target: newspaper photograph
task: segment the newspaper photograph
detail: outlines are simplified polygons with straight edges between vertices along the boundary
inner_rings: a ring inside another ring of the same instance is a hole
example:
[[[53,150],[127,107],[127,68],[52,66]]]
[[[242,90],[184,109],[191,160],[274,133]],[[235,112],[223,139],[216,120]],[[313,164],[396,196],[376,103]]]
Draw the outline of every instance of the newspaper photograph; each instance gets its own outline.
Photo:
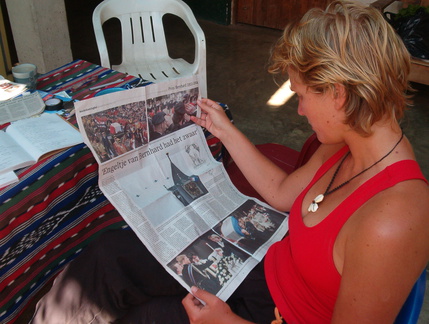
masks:
[[[244,195],[237,190],[231,181],[222,163],[215,160],[208,146],[203,129],[191,121],[190,116],[200,114],[196,101],[200,96],[197,76],[154,84],[92,98],[75,103],[77,121],[85,142],[89,146],[99,165],[99,187],[146,247],[163,266],[174,277],[189,291],[193,285],[206,290],[225,300],[229,297],[255,265],[262,260],[269,246],[286,235],[288,214],[276,210],[261,201]]]

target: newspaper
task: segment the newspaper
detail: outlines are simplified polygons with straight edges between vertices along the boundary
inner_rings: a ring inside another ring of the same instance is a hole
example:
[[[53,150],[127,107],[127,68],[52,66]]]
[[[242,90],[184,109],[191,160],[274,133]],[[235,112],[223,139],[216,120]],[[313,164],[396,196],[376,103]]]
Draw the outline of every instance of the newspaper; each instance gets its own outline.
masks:
[[[30,117],[40,113],[45,109],[45,105],[39,93],[34,91],[33,93],[26,93],[18,97],[8,100],[4,101],[0,101],[0,124],[5,124],[14,121]]]
[[[284,236],[288,229],[287,220],[288,214],[277,211],[261,201],[242,195],[231,182],[223,165],[213,158],[201,127],[189,121],[176,128],[170,126],[159,138],[151,133],[151,128],[160,121],[155,116],[162,110],[166,128],[170,120],[177,120],[178,103],[185,101],[187,115],[200,112],[195,101],[200,96],[197,77],[160,83],[76,102],[76,114],[79,126],[85,141],[92,151],[99,164],[99,186],[105,195],[157,260],[188,290],[194,285],[206,290],[225,300],[229,297],[256,264],[261,261],[270,245]],[[99,143],[107,143],[104,147]]]
[[[21,94],[27,90],[27,86],[24,84],[12,82],[6,79],[5,80],[3,76],[0,76],[0,99],[1,101],[6,100],[8,100],[20,95]]]

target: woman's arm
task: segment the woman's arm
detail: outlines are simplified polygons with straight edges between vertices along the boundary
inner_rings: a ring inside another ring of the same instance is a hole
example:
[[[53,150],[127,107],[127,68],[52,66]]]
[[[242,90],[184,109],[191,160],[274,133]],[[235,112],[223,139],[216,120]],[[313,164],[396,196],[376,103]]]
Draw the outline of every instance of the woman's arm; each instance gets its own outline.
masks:
[[[342,267],[337,267],[342,274],[341,285],[334,312],[332,323],[392,323],[405,301],[418,277],[426,266],[429,259],[429,198],[428,187],[423,181],[411,180],[399,184],[380,193],[359,209],[352,217],[345,226],[347,233],[346,239],[341,240],[343,246],[338,246],[337,242],[334,250],[337,254],[342,255],[343,263]]]
[[[203,99],[197,102],[202,110],[202,114],[200,118],[192,117],[192,120],[197,124],[205,128],[215,136],[220,139],[241,171],[252,186],[270,205],[280,210],[290,210],[291,206],[298,195],[310,180],[314,173],[313,171],[320,162],[314,163],[309,163],[304,169],[297,172],[290,176],[261,153],[230,121],[220,106],[212,100],[207,99]]]

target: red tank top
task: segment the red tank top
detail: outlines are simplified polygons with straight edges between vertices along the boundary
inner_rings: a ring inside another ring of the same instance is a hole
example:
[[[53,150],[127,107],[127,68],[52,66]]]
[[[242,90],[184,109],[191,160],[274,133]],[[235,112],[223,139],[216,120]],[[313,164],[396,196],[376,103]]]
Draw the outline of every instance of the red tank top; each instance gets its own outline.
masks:
[[[412,179],[421,179],[426,181],[417,163],[412,160],[401,161],[389,166],[363,184],[340,204],[335,210],[316,226],[308,227],[303,223],[301,212],[302,201],[305,195],[314,183],[325,173],[348,151],[348,147],[344,147],[321,166],[308,186],[298,197],[294,203],[290,212],[289,223],[289,235],[281,241],[274,244],[269,249],[265,258],[265,270],[268,287],[275,303],[285,320],[289,324],[301,323],[306,324],[330,323],[340,284],[341,277],[336,269],[333,259],[333,246],[339,231],[352,214],[363,204],[375,194],[400,182]]]

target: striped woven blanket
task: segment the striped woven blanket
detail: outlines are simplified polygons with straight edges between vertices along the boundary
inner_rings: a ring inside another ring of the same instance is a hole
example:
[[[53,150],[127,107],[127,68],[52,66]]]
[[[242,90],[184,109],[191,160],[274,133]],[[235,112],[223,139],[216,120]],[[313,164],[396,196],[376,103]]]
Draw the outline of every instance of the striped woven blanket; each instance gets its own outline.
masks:
[[[140,79],[136,77],[119,72],[82,60],[76,60],[59,68],[49,72],[39,77],[37,84],[37,89],[50,93],[57,93],[63,91],[67,93],[71,97],[76,100],[82,100],[94,97],[101,88],[96,87],[105,83],[106,87],[125,87],[130,84],[137,83]]]
[[[93,239],[101,232],[109,229],[125,227],[125,222],[103,195],[98,187],[98,166],[88,148],[82,144],[54,156],[25,170],[19,174],[20,182],[10,186],[0,192],[0,309],[0,323],[11,323],[17,318],[31,298]]]

